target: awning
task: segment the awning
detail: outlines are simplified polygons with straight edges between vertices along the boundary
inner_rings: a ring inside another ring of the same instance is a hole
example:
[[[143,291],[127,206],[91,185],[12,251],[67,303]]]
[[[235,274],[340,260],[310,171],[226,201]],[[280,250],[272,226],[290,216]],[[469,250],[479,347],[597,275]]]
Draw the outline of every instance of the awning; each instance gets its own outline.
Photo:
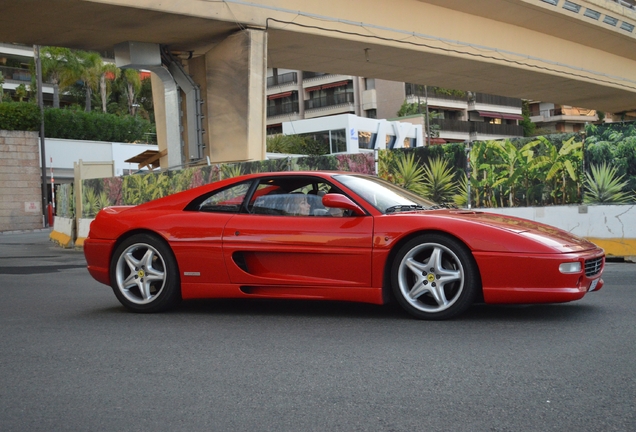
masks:
[[[130,163],[138,163],[138,169],[148,166],[151,170],[155,168],[159,167],[159,159],[167,154],[167,150],[165,149],[161,151],[151,150],[147,150],[129,159],[125,160],[125,162]]]
[[[305,91],[309,92],[316,91],[323,89],[325,89],[337,87],[344,86],[348,85],[349,80],[346,80],[342,81],[331,83],[326,84],[318,86],[310,87],[305,89]]]
[[[434,145],[441,144],[445,144],[446,142],[446,140],[441,138],[430,138],[430,144],[436,144]]]
[[[511,120],[523,120],[523,116],[522,115],[514,114],[502,113],[486,111],[477,111],[477,112],[481,117],[492,118],[497,118]]]
[[[442,109],[446,111],[462,111],[466,108],[456,107],[450,107],[446,106],[442,103],[436,104],[438,103],[431,102],[429,99],[429,108],[434,109]],[[424,104],[424,101],[422,101],[422,104]]]
[[[494,118],[503,118],[501,113],[492,112],[486,111],[477,111],[477,112],[481,117]]]
[[[522,120],[525,118],[521,115],[513,114],[502,114],[502,118],[504,119],[513,120]]]
[[[322,89],[325,89],[343,86],[349,85],[347,80],[344,81],[337,82],[326,84],[321,86]]]
[[[287,92],[269,95],[266,97],[270,100],[288,97],[292,95],[292,92],[290,91]]]

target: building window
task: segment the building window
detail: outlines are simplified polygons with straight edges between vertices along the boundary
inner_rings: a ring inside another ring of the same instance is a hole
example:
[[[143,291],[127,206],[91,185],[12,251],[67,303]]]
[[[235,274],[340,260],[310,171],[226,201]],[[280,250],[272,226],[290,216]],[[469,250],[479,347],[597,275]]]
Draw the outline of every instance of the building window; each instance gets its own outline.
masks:
[[[347,151],[346,138],[346,132],[344,128],[339,130],[335,130],[331,131],[331,153],[343,153]]]
[[[329,87],[334,84],[327,84],[319,88],[309,90],[309,99],[305,101],[305,109],[312,109],[354,102],[353,83],[350,81],[337,86]]]
[[[270,117],[281,115],[299,113],[298,92],[296,91],[283,93],[268,96],[267,105],[267,116]]]
[[[403,144],[405,149],[406,148],[415,148],[416,146],[416,142],[417,142],[416,138],[405,138]]]
[[[373,78],[365,78],[364,80],[365,90],[371,90],[375,89],[375,79]]]
[[[301,136],[315,141],[328,147],[331,153],[343,153],[347,151],[346,144],[346,133],[345,129],[340,129],[338,130],[334,130],[320,131],[302,134]]]
[[[366,110],[366,117],[369,118],[376,119],[377,117],[377,109],[368,109],[370,110]]]
[[[376,140],[377,134],[365,131],[358,131],[358,147],[361,149],[374,149]]]
[[[266,129],[266,134],[269,135],[275,135],[282,134],[282,124],[278,123],[280,124],[272,125],[268,125]]]

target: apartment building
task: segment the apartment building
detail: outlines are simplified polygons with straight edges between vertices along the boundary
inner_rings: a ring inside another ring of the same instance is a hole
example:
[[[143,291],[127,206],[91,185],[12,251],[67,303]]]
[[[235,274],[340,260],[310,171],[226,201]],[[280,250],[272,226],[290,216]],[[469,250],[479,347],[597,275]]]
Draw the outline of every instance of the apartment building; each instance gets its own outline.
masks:
[[[519,99],[468,92],[450,91],[422,85],[343,75],[292,70],[269,69],[267,81],[267,122],[268,134],[281,133],[284,122],[343,114],[354,114],[361,117],[387,119],[395,119],[402,103],[421,103],[432,134],[428,140],[433,143],[462,142],[469,140],[487,140],[523,136],[523,128],[517,123],[524,118],[521,113],[522,103]]]
[[[15,96],[16,89],[21,85],[23,85],[30,90],[32,74],[30,66],[33,61],[34,55],[33,47],[7,43],[0,43],[0,74],[3,79],[2,87],[4,92]],[[52,84],[45,82],[43,84],[43,97],[45,102],[52,102],[54,89]]]
[[[595,110],[535,101],[530,101],[529,105],[531,121],[536,124],[539,129],[548,133],[578,132],[584,129],[586,123],[592,123],[600,121],[599,113]]]

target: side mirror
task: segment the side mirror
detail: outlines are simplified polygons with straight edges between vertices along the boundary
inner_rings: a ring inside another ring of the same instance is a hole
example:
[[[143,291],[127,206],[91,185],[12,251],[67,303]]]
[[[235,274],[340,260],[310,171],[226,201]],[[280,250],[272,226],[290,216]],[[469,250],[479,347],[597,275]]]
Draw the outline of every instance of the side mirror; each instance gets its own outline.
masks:
[[[322,203],[325,207],[336,208],[347,210],[351,210],[355,215],[362,216],[366,214],[364,210],[347,197],[345,195],[334,193],[328,193],[322,197]]]

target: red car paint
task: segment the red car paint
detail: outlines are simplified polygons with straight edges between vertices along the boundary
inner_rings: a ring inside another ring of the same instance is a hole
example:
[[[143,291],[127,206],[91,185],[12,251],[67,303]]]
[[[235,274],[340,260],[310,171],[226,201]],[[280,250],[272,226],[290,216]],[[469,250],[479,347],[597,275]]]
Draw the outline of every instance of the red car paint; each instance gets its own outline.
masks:
[[[526,303],[565,302],[583,298],[593,282],[595,292],[603,286],[601,276],[604,265],[604,251],[588,241],[556,228],[517,218],[472,211],[449,209],[402,211],[386,214],[337,179],[346,173],[320,172],[286,172],[253,174],[213,183],[133,207],[112,207],[101,210],[92,224],[84,248],[89,272],[97,281],[109,285],[114,250],[121,241],[134,233],[147,232],[158,236],[168,244],[178,263],[182,298],[266,298],[343,300],[382,304],[389,298],[390,282],[389,274],[395,253],[404,243],[418,234],[435,232],[454,237],[469,249],[478,267],[483,299],[486,303]],[[200,197],[235,184],[264,178],[307,177],[331,183],[342,192],[330,199],[349,201],[348,209],[362,209],[346,217],[323,217],[263,215],[240,211],[232,213],[193,211],[187,207]],[[558,270],[562,262],[580,262],[582,271],[565,275]],[[597,259],[600,263],[598,271],[591,276],[585,276],[585,263]]]

